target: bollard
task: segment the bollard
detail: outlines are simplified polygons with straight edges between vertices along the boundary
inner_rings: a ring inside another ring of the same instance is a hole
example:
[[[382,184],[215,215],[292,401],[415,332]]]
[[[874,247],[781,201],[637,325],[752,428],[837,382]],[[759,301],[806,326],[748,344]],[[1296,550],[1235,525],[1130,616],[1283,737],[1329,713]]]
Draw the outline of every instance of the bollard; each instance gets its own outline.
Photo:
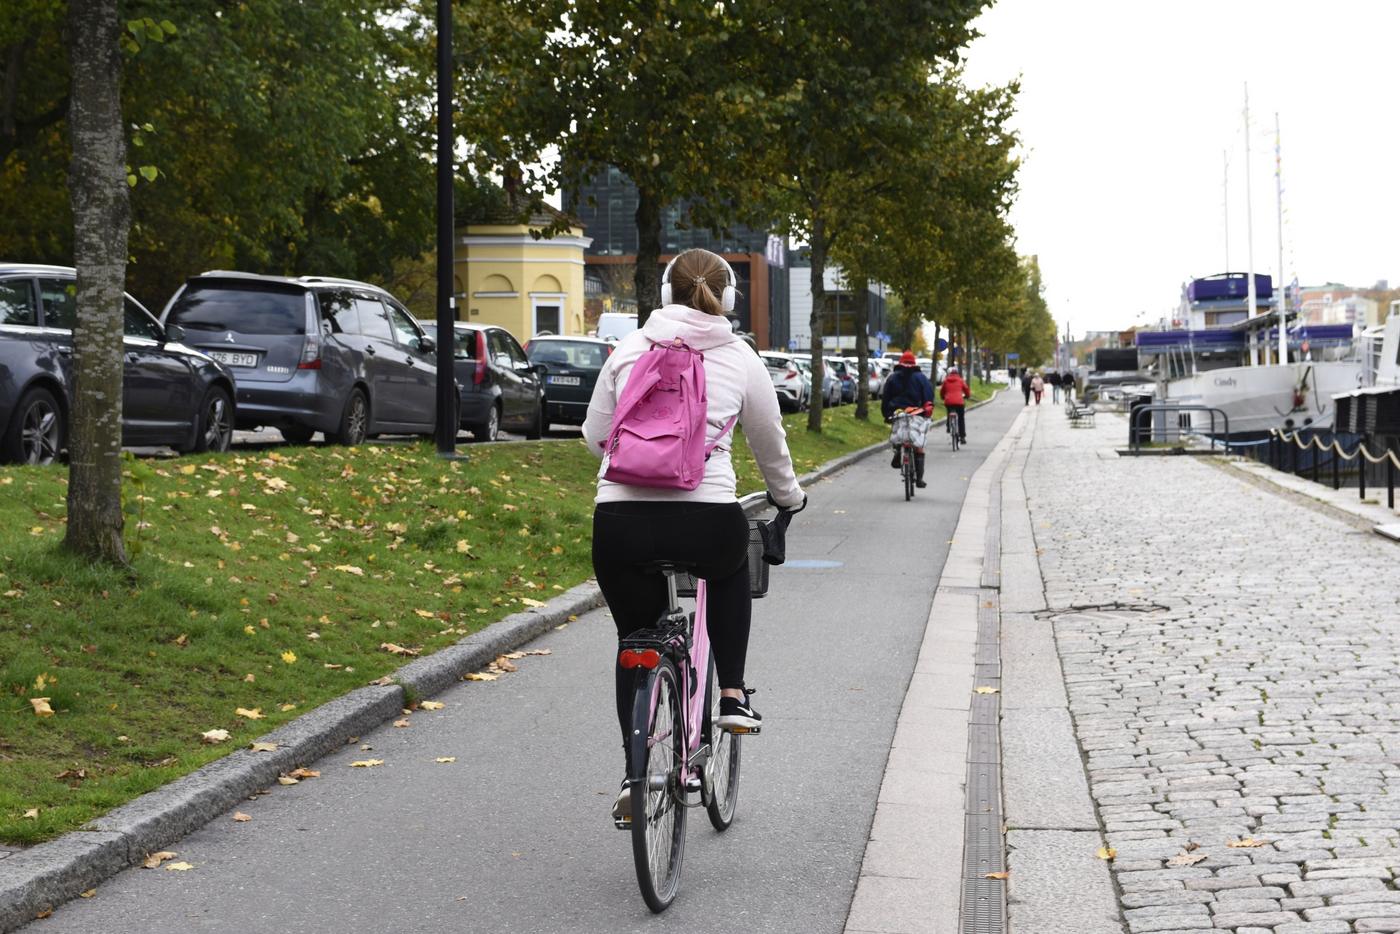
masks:
[[[1319,483],[1319,470],[1320,466],[1319,461],[1321,450],[1315,447],[1312,447],[1312,472],[1311,480],[1315,483]]]
[[[1332,484],[1334,491],[1339,490],[1340,486],[1339,471],[1339,457],[1333,448],[1332,455]]]
[[[1366,462],[1364,441],[1359,443],[1358,448],[1359,484],[1359,499],[1364,500],[1366,495],[1366,467],[1368,462]]]
[[[1394,463],[1388,450],[1386,459],[1387,489],[1387,496],[1388,508],[1393,511],[1395,507],[1394,482]]]

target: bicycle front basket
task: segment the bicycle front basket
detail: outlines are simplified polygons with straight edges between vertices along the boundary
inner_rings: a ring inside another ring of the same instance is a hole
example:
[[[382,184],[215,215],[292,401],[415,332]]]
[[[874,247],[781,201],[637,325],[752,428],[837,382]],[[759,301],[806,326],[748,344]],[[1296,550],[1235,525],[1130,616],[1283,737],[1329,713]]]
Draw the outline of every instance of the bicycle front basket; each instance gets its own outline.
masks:
[[[750,592],[755,599],[766,596],[769,585],[769,565],[763,561],[763,541],[760,527],[766,520],[748,519],[749,531],[747,555]],[[683,597],[694,597],[696,592],[696,578],[688,573],[681,573],[676,575],[678,594]]]

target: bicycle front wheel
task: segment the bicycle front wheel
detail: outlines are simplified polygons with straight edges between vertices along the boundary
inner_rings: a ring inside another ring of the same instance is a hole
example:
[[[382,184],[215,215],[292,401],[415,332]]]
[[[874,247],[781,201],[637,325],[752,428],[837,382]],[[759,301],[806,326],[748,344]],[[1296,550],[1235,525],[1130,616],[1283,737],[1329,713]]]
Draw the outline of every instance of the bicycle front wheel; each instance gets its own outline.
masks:
[[[915,482],[915,471],[914,456],[906,446],[902,456],[902,466],[905,500],[909,500],[914,496]]]
[[[720,692],[714,658],[711,652],[706,699],[706,720],[704,732],[711,746],[711,757],[708,765],[711,791],[706,806],[709,819],[715,829],[722,832],[732,824],[736,810],[740,771],[741,736],[715,727],[719,714]]]
[[[681,694],[676,671],[670,659],[663,658],[651,677],[640,679],[633,706],[633,772],[631,793],[633,857],[640,889],[649,908],[657,914],[665,910],[675,898],[679,887],[684,847],[686,811],[682,783],[686,746]]]

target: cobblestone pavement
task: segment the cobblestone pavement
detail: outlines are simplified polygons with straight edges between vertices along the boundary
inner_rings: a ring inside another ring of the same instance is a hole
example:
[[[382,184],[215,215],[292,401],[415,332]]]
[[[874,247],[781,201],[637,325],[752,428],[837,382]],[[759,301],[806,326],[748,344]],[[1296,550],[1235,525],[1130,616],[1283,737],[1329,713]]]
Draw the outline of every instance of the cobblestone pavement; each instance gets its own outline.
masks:
[[[1187,457],[1119,458],[1112,449],[1126,446],[1126,420],[1103,416],[1095,429],[1071,429],[1058,407],[1036,410],[1025,483],[1042,573],[1077,736],[1104,831],[1117,854],[1112,866],[1128,931],[1181,933],[1226,930],[1244,934],[1335,934],[1400,930],[1400,546],[1237,479],[1228,469]]]

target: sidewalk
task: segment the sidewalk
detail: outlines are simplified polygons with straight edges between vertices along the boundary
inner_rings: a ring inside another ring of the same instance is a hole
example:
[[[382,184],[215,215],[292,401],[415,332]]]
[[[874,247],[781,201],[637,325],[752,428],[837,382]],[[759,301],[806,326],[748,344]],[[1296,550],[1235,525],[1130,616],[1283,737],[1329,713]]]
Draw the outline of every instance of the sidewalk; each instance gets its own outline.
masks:
[[[1123,458],[1113,453],[1127,435],[1125,419],[1105,415],[1095,429],[1071,429],[1058,407],[1028,411],[1030,427],[1016,447],[1025,467],[1007,470],[1007,486],[1023,482],[1029,521],[1003,541],[1004,553],[1025,558],[1007,574],[1028,599],[1003,619],[1007,675],[1004,738],[1012,929],[1047,934],[1094,931],[1310,934],[1400,931],[1400,897],[1393,874],[1400,861],[1400,619],[1397,609],[1397,546],[1332,514],[1248,481],[1237,472],[1198,458]],[[1117,856],[1109,864],[1121,914],[1070,898],[1058,867],[1020,844],[1055,834],[1076,866],[1092,860],[1101,828]],[[1032,557],[1036,558],[1044,597],[1034,596]]]

